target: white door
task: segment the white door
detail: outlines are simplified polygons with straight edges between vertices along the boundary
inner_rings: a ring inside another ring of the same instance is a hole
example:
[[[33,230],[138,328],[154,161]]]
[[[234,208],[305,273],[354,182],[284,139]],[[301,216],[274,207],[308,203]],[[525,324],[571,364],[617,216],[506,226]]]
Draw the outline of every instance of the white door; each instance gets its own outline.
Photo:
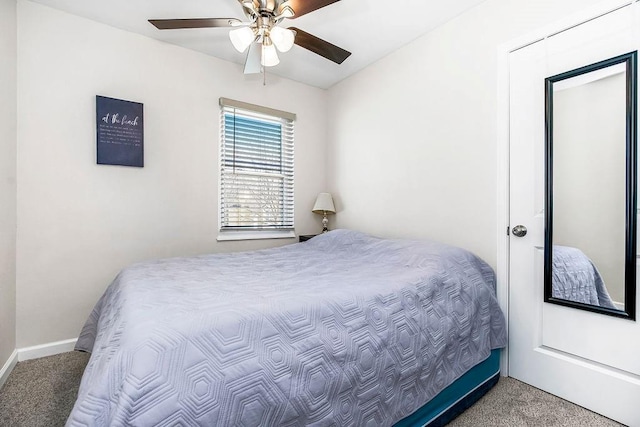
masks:
[[[632,5],[623,8],[510,53],[510,226],[523,225],[529,230],[524,237],[510,236],[509,295],[509,375],[515,378],[630,426],[640,426],[640,322],[543,302],[545,191],[545,78],[636,50],[640,47],[639,33],[640,23]],[[640,306],[640,292],[637,292],[636,307]],[[590,230],[583,230],[589,236]]]

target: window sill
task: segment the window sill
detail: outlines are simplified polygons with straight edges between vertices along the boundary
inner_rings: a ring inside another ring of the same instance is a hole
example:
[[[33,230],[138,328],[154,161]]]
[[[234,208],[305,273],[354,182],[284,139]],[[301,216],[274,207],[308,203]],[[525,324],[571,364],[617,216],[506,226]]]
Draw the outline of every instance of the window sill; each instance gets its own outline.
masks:
[[[219,231],[217,238],[217,241],[227,241],[250,240],[277,239],[296,238],[295,230],[271,230],[269,231]]]

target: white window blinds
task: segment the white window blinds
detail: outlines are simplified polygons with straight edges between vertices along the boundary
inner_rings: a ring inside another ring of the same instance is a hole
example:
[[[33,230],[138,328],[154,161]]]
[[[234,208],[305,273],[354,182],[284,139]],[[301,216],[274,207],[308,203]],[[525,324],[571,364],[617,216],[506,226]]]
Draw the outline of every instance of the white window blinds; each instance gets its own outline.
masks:
[[[292,230],[294,226],[294,123],[295,115],[288,113],[221,98],[220,102],[221,108],[220,190],[220,231],[245,230],[249,231],[272,230]]]

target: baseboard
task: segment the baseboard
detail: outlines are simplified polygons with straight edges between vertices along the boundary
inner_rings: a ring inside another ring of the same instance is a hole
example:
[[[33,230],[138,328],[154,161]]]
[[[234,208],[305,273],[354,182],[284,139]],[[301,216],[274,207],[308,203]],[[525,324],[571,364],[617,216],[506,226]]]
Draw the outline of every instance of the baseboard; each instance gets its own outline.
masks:
[[[73,351],[78,338],[66,340],[28,347],[17,349],[18,359],[19,362],[58,354]]]
[[[0,370],[0,389],[4,385],[10,374],[18,361],[18,354],[17,350],[14,350],[4,365]]]

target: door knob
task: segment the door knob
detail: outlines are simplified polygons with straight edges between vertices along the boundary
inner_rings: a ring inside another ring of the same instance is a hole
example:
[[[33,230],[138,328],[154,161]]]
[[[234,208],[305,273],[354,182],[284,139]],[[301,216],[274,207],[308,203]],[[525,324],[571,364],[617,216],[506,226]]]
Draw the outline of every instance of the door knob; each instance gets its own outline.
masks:
[[[524,237],[527,233],[527,229],[525,226],[521,225],[516,225],[512,230],[513,235],[514,235],[517,237]]]

